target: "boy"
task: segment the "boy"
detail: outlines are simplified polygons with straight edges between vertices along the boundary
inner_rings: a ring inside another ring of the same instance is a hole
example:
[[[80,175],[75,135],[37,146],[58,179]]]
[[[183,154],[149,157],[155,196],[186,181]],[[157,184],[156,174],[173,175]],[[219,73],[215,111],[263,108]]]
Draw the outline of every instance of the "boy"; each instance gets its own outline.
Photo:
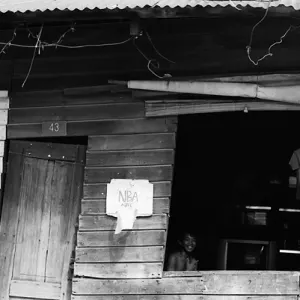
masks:
[[[194,253],[197,244],[196,240],[196,236],[189,232],[185,232],[181,238],[178,242],[180,246],[180,249],[170,255],[167,264],[167,271],[196,271],[198,266],[198,260],[196,260]]]

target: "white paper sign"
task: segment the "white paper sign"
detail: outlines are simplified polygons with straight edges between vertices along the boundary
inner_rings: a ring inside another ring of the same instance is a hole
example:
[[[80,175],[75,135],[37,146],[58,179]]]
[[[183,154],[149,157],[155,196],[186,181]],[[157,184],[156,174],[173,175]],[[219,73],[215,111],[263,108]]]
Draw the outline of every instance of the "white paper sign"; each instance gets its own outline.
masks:
[[[113,179],[107,186],[106,210],[106,214],[113,216],[117,218],[117,224],[115,233],[119,233],[121,231],[125,229],[132,229],[135,220],[137,216],[151,216],[153,213],[153,185],[147,180]]]

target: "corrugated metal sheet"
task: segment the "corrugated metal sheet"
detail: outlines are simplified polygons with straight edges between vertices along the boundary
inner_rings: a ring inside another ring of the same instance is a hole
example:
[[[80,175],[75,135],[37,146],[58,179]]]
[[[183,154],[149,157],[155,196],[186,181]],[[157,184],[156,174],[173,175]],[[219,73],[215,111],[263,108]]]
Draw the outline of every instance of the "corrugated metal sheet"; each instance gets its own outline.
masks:
[[[41,10],[40,11],[59,9],[62,10],[66,9],[71,10],[77,9],[82,10],[87,8],[90,9],[117,9],[132,8],[149,6],[154,7],[178,7],[213,6],[211,7],[220,6],[224,7],[227,6],[243,6],[260,7],[265,8],[269,5],[268,0],[236,1],[232,0],[228,1],[220,0],[222,1],[208,0],[0,0],[0,11],[5,12],[9,11],[14,12],[20,11],[20,12]],[[291,6],[296,9],[300,9],[300,0],[271,0],[270,7],[276,7],[280,5]]]

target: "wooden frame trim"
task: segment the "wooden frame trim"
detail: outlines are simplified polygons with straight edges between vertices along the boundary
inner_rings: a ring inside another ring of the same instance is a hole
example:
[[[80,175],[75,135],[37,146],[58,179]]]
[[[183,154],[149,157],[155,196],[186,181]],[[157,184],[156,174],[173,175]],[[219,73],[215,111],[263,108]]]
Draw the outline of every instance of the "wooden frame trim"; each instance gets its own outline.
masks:
[[[231,112],[242,111],[246,112],[251,111],[300,111],[300,105],[286,104],[277,102],[265,101],[259,101],[255,100],[251,101],[239,101],[205,100],[201,100],[197,99],[193,100],[185,99],[187,100],[165,100],[145,101],[145,111],[146,117],[173,116],[187,114],[209,113],[222,112]]]

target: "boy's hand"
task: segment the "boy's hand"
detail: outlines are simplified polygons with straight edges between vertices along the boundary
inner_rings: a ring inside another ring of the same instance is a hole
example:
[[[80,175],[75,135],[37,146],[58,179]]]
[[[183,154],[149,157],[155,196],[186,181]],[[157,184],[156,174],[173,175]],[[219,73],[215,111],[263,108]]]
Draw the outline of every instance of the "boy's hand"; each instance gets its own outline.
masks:
[[[191,259],[187,258],[186,261],[186,270],[189,271],[196,271],[198,266],[198,260],[197,260],[193,258]]]

